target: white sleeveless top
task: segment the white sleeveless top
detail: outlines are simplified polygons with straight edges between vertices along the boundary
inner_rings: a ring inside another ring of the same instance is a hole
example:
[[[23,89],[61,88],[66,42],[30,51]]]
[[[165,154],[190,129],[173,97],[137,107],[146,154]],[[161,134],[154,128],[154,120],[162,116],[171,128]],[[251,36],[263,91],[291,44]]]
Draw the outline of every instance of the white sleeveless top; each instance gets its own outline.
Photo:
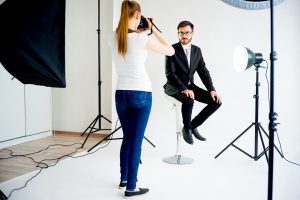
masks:
[[[117,83],[116,90],[127,90],[148,91],[152,91],[151,83],[147,73],[145,63],[147,56],[147,50],[145,49],[145,45],[149,38],[145,33],[138,33],[134,32],[132,33],[128,33],[128,49],[125,58],[118,53],[116,40],[115,39],[115,31],[111,40],[111,45],[112,53],[114,61],[116,67],[117,77]]]

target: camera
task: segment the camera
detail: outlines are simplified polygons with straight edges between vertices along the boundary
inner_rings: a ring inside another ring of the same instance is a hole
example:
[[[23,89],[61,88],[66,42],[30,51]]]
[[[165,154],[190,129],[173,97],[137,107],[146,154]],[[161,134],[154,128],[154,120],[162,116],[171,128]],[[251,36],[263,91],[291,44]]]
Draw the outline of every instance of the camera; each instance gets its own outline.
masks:
[[[145,17],[144,17],[142,14],[140,23],[137,28],[138,29],[145,30],[149,28],[148,25],[148,24]],[[152,18],[148,18],[150,21],[152,24]]]

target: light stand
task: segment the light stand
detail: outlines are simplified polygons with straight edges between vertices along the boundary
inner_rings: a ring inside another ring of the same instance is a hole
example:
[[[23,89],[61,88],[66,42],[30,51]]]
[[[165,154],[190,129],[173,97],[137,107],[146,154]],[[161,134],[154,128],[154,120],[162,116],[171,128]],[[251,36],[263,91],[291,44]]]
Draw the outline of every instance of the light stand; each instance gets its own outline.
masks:
[[[235,147],[237,149],[252,159],[256,161],[259,160],[265,153],[265,156],[268,163],[269,161],[267,154],[269,147],[266,148],[263,140],[261,131],[263,131],[266,136],[268,137],[267,133],[266,132],[259,121],[259,88],[260,84],[259,79],[259,68],[261,68],[262,67],[258,64],[253,64],[255,65],[256,75],[256,82],[255,84],[256,88],[256,92],[254,96],[255,100],[255,122],[254,122],[248,127],[239,135],[222,150],[219,154],[215,156],[215,159],[219,157],[223,152],[231,146]],[[238,139],[246,133],[249,129],[253,127],[254,126],[255,128],[255,139],[254,154],[253,156],[248,153],[240,148],[234,144]],[[260,138],[263,147],[263,151],[259,154],[258,153],[258,139]],[[281,156],[283,156],[279,151],[278,149],[277,149]],[[247,67],[249,68],[251,65]]]
[[[274,76],[275,72],[274,65],[274,61],[277,60],[276,55],[276,53],[274,49],[274,1],[272,0],[270,2],[270,18],[271,38],[270,36],[271,42],[271,46],[270,59],[271,63],[270,70],[270,103],[269,124],[269,134],[270,136],[269,141],[269,145],[270,149],[269,154],[270,161],[268,167],[268,200],[272,200],[273,198],[273,175],[274,155],[274,134],[277,130],[276,128],[277,124],[276,122],[277,118],[277,114],[274,111],[274,81],[275,77]]]
[[[275,77],[274,76],[275,72],[274,65],[274,61],[277,60],[276,55],[276,53],[274,49],[274,6],[279,3],[283,2],[285,0],[269,0],[271,1],[263,0],[255,0],[251,1],[245,0],[222,0],[225,2],[230,4],[231,5],[242,8],[247,9],[261,9],[266,8],[270,5],[270,24],[271,28],[270,32],[271,38],[270,36],[271,43],[270,62],[271,60],[270,73],[270,97],[269,124],[269,152],[268,175],[268,200],[272,200],[273,198],[273,179],[274,151],[274,147],[276,147],[274,144],[274,134],[277,130],[276,127],[278,123],[276,123],[277,117],[277,115],[274,110],[274,86],[275,88],[274,81]],[[282,153],[281,156],[283,157]]]
[[[82,148],[83,148],[85,144],[91,133],[92,133],[104,130],[112,130],[110,129],[104,129],[102,128],[101,119],[103,119],[110,123],[111,123],[111,121],[101,114],[101,83],[102,85],[101,76],[101,49],[100,26],[100,0],[98,0],[98,27],[97,31],[98,37],[98,114],[97,116],[90,124],[81,135],[82,136],[86,133],[88,132],[88,134],[83,143],[81,147]],[[98,126],[96,129],[95,126],[98,121]]]

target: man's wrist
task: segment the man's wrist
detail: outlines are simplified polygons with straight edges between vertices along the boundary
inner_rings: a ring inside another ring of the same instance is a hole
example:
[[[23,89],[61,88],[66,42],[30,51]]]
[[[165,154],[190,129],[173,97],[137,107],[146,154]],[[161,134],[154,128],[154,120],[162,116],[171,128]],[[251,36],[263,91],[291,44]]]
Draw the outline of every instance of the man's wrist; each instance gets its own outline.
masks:
[[[185,89],[180,92],[183,93],[187,91],[189,89]]]

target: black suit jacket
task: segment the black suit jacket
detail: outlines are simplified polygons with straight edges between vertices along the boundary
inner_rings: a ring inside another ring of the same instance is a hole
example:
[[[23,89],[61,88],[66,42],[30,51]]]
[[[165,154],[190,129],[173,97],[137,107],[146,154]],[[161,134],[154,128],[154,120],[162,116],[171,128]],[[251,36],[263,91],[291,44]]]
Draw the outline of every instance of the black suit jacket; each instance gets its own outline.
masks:
[[[194,45],[191,45],[191,52],[190,67],[188,66],[188,62],[183,48],[180,42],[172,45],[175,50],[175,54],[172,56],[166,56],[165,71],[167,79],[167,83],[164,86],[165,92],[169,95],[173,95],[184,90],[188,88],[189,80],[194,85],[194,75],[196,71],[200,77],[200,78],[208,91],[215,91],[210,74],[205,64],[200,48]]]

